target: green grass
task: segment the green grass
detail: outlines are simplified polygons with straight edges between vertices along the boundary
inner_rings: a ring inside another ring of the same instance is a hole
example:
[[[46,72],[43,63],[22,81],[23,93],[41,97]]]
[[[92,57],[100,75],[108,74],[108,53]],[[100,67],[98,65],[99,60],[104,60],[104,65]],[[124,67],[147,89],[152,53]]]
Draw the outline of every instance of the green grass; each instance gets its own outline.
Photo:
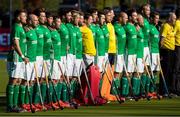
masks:
[[[175,115],[180,115],[180,98],[174,98],[172,99],[163,99],[159,101],[160,100],[153,100],[149,101],[145,100],[141,100],[137,102],[133,101],[126,101],[126,102],[122,104],[118,104],[117,102],[112,102],[112,103],[101,106],[83,106],[76,110],[74,109],[68,109],[52,111],[41,112],[37,112],[33,114],[31,113],[6,113],[5,110],[5,106],[3,105],[0,106],[0,115],[7,116],[28,116],[32,115],[41,116],[53,116],[51,115],[58,116],[118,116],[122,115],[137,116],[156,116]]]
[[[8,84],[8,76],[6,66],[6,61],[5,60],[1,60],[0,58],[0,96],[4,96],[5,94],[6,88],[7,82]]]

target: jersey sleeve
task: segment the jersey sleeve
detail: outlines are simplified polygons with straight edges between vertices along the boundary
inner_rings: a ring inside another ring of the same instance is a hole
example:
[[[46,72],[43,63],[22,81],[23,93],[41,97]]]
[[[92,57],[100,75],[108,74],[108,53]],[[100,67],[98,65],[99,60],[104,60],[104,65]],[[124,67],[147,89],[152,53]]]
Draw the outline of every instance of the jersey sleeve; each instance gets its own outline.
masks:
[[[15,39],[19,40],[20,39],[21,31],[17,28],[16,27],[13,33],[13,39]]]
[[[162,29],[161,32],[161,36],[165,38],[167,37],[168,29],[167,25],[165,24]]]

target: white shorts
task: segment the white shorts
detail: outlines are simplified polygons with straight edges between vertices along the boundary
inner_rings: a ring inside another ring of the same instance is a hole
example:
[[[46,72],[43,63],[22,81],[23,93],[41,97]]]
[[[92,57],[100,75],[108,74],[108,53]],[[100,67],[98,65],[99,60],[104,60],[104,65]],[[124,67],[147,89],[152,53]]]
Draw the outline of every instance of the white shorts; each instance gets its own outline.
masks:
[[[94,56],[91,56],[87,54],[83,54],[83,59],[86,67],[87,67],[93,62],[94,64]]]
[[[121,55],[117,55],[116,57],[115,68],[115,72],[117,72],[122,73],[123,69],[123,66],[124,62],[123,64],[124,60],[124,55],[123,54]]]
[[[39,78],[45,77],[45,75],[43,71],[43,56],[37,56],[36,59],[36,64],[37,70],[37,74]]]
[[[65,75],[65,71],[67,62],[66,56],[62,56],[61,59],[60,63],[63,74]],[[62,74],[62,73],[61,72],[61,74]]]
[[[24,79],[25,75],[25,63],[23,62],[7,62],[7,69],[8,73],[11,78],[17,78]]]
[[[67,57],[67,65],[66,63],[67,66],[66,71],[66,75],[69,76],[73,76],[73,71],[75,60],[75,55],[71,54],[68,54]]]
[[[60,79],[61,74],[58,63],[60,64],[60,61],[56,60],[54,60],[53,63],[52,74],[51,78],[56,80]]]
[[[137,72],[142,73],[144,72],[144,66],[142,58],[137,58]]]
[[[131,73],[135,72],[135,68],[136,60],[136,55],[128,55],[128,59],[127,68],[127,72]]]
[[[49,76],[49,72],[51,71],[51,65],[52,63],[50,62],[50,60],[44,60],[44,65],[43,65],[44,67],[43,67],[43,73],[45,76],[47,76],[47,77]],[[44,65],[45,65],[45,66]]]
[[[160,71],[160,66],[158,60],[159,62],[160,58],[159,53],[152,53],[151,56],[152,60],[151,65],[151,70],[154,71]]]
[[[35,79],[35,75],[34,62],[29,62],[28,64],[27,62],[26,69],[28,71],[25,71],[25,78],[24,79],[28,81],[33,81]],[[26,73],[27,73],[27,74],[26,75]]]
[[[149,47],[144,47],[144,53],[143,58],[146,64],[146,65],[150,65],[151,60],[150,59],[150,54]]]
[[[105,60],[104,60],[105,62],[105,64],[108,59],[108,53],[105,53]]]
[[[78,77],[78,74],[80,76],[81,75],[82,67],[81,68],[82,59],[76,59],[75,62],[75,66],[73,72],[73,76]]]
[[[105,56],[98,56],[97,59],[97,66],[99,67],[99,71],[102,72],[103,70],[103,64],[105,67]]]

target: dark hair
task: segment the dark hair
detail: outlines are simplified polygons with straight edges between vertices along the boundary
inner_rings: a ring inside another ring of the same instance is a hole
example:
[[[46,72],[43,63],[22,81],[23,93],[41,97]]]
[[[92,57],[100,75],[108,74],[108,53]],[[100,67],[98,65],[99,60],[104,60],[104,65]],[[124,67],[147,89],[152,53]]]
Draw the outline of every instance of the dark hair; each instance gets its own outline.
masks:
[[[38,16],[40,16],[41,11],[42,12],[46,12],[45,8],[39,8],[35,10],[34,9],[34,14]]]
[[[108,11],[114,10],[110,7],[105,7],[104,10],[110,10]]]
[[[121,11],[122,12],[118,13],[117,18],[123,17],[123,14],[127,14],[125,12]]]
[[[52,13],[48,12],[47,11],[46,16],[47,18],[52,17],[53,17]]]
[[[151,18],[153,18],[158,15],[159,16],[160,15],[159,12],[154,11],[154,13],[153,11],[150,15]]]
[[[85,13],[84,16],[85,21],[86,20],[91,16],[93,16],[89,13]]]
[[[26,13],[28,12],[24,9],[19,9],[15,11],[14,14],[14,18],[17,18],[20,14],[24,12],[25,13]]]
[[[53,18],[54,20],[59,19],[61,19],[61,17],[56,15],[57,16],[53,16]]]
[[[97,8],[92,8],[90,9],[89,9],[88,13],[92,14],[99,11],[98,10]]]
[[[133,12],[137,12],[136,9],[132,8],[134,9],[129,9],[127,12],[128,16],[130,16],[131,17]]]

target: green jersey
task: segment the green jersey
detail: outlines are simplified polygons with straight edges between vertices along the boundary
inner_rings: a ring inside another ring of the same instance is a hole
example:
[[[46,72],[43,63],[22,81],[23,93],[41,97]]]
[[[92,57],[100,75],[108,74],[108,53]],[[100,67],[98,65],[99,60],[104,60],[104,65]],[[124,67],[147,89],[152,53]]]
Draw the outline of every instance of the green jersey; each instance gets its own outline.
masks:
[[[105,40],[103,32],[101,28],[97,25],[96,28],[96,44],[97,48],[98,52],[97,50],[98,56],[105,56]]]
[[[43,33],[44,31],[44,40],[43,53],[43,59],[45,60],[49,60],[51,57],[51,52],[50,54],[52,47],[52,43],[50,30],[46,27],[44,25]]]
[[[27,46],[27,55],[26,55],[29,59],[30,62],[35,62],[36,60],[37,45],[37,37],[35,29],[31,29],[26,32]]]
[[[43,56],[43,51],[44,39],[43,28],[45,28],[41,25],[40,25],[36,27],[36,31],[37,37],[38,38],[37,41],[37,48],[38,46],[37,52],[37,56]]]
[[[151,53],[159,53],[159,32],[155,26],[154,25],[150,25],[150,47]]]
[[[96,25],[92,23],[93,24],[89,25],[89,27],[91,30],[93,34],[94,39],[96,39],[97,30],[97,26]]]
[[[61,39],[59,34],[57,30],[52,30],[51,32],[51,36],[53,47],[53,51],[54,57],[52,57],[56,60],[60,61],[61,57]]]
[[[68,29],[69,33],[69,40],[68,44],[70,48],[69,49],[68,53],[75,55],[76,47],[76,33],[75,26],[71,23],[67,23],[66,25]]]
[[[115,31],[116,35],[116,38],[118,43],[117,44],[118,54],[121,55],[119,54],[124,54],[125,50],[126,42],[126,33],[122,25],[118,23],[115,23],[114,26]]]
[[[60,26],[60,28],[58,30],[59,33],[61,38],[61,56],[66,56],[67,49],[67,45],[69,41],[69,32],[65,24],[63,22]]]
[[[105,23],[102,27],[101,25],[101,28],[103,32],[105,40],[105,53],[108,53],[109,45],[109,32],[106,24]]]
[[[74,29],[75,27],[76,35],[76,58],[78,59],[82,59],[82,53],[83,55],[82,50],[82,34],[79,27],[75,26]]]
[[[127,39],[127,43],[128,55],[136,54],[137,42],[137,34],[136,27],[132,24],[131,23],[127,23],[124,27],[126,33]]]
[[[137,58],[143,58],[144,50],[144,35],[141,28],[140,28],[138,32],[137,30]]]
[[[15,39],[19,40],[19,44],[21,51],[23,55],[26,55],[26,35],[24,30],[23,27],[16,23],[13,25],[13,26],[11,34],[11,40],[10,42],[12,46],[13,44],[14,39]],[[20,62],[24,61],[22,59],[15,50],[13,50],[9,52],[8,57],[8,61],[15,62]]]
[[[145,18],[144,19],[144,27],[143,25],[142,29],[144,36],[144,47],[148,47],[149,46],[148,41],[149,43],[149,36],[150,28],[148,20]]]

